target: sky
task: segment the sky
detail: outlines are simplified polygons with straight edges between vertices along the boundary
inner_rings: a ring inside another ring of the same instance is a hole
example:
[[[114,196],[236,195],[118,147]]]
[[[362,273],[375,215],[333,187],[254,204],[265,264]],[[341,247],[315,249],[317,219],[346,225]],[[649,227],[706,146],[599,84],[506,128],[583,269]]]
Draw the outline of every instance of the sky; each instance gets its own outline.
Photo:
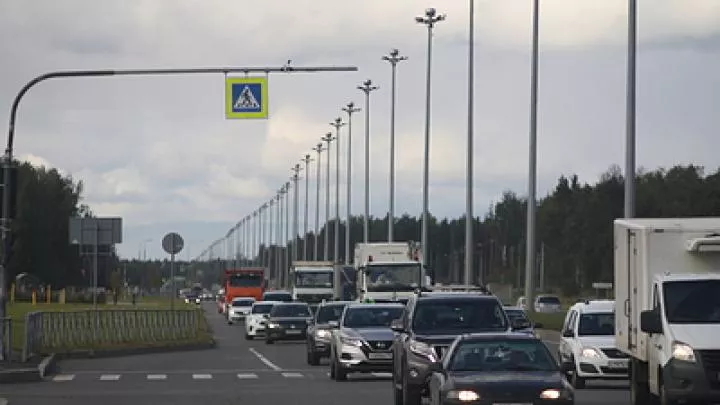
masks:
[[[14,95],[30,78],[49,71],[79,69],[164,68],[235,66],[282,66],[290,59],[292,66],[358,66],[358,72],[272,74],[269,78],[269,120],[231,120],[224,117],[224,75],[56,79],[36,86],[21,102],[16,129],[15,155],[34,164],[56,167],[85,183],[85,201],[98,216],[122,216],[124,240],[117,248],[122,257],[167,257],[159,243],[166,232],[180,232],[186,243],[180,257],[192,259],[247,214],[272,197],[291,174],[290,169],[332,128],[329,123],[341,114],[341,107],[352,101],[364,108],[364,96],[356,87],[368,78],[380,87],[370,97],[371,215],[384,216],[388,208],[389,182],[390,66],[380,58],[394,48],[409,58],[397,67],[396,171],[396,213],[420,214],[422,207],[422,176],[427,30],[413,19],[433,5],[448,18],[436,26],[433,43],[429,210],[438,217],[459,217],[465,210],[468,68],[468,1],[366,0],[360,3],[325,0],[266,1],[196,0],[0,0],[0,111],[8,111]],[[541,5],[538,146],[538,196],[547,195],[560,175],[577,173],[582,181],[593,182],[613,164],[624,164],[627,0],[543,0]],[[718,167],[720,83],[720,0],[640,0],[638,9],[637,164],[650,169],[694,162],[714,171]],[[530,73],[531,0],[476,0],[474,141],[474,214],[483,215],[504,190],[527,193]],[[362,214],[365,117],[363,112],[353,115],[353,213]],[[341,213],[344,209],[347,126],[341,134]],[[314,204],[315,170],[312,162],[309,200]]]

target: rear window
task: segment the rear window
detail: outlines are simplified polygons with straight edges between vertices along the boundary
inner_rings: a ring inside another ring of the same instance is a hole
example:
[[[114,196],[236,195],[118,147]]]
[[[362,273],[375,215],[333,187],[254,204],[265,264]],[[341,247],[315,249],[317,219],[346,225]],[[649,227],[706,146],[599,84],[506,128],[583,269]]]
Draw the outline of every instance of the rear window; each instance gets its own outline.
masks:
[[[319,308],[319,312],[317,314],[317,318],[316,322],[321,324],[326,323],[330,321],[339,321],[345,308],[346,304],[341,305],[333,305],[323,306]]]
[[[270,317],[311,317],[312,315],[307,304],[286,304],[284,305],[275,305],[270,312]]]
[[[293,300],[291,294],[287,293],[265,293],[263,296],[263,300],[268,301],[290,302]]]
[[[273,304],[257,304],[252,307],[251,313],[254,314],[269,314],[273,306]]]
[[[254,300],[248,299],[244,299],[242,300],[233,300],[232,305],[234,307],[246,307],[251,306],[254,302]]]
[[[560,305],[561,303],[558,297],[554,296],[542,296],[544,297],[539,297],[537,301],[538,303]]]
[[[413,319],[413,329],[416,334],[439,334],[470,333],[477,332],[504,331],[508,330],[508,321],[504,309],[496,300],[486,299],[479,300],[475,299],[471,300],[446,300],[429,300],[425,302],[418,302]]]

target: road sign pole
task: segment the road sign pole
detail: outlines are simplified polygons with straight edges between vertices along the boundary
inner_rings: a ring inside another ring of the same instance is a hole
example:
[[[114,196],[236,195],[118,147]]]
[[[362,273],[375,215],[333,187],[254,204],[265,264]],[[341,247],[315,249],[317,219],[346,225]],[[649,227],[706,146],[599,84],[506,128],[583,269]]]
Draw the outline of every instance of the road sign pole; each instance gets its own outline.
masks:
[[[170,267],[171,288],[171,292],[170,303],[171,310],[174,310],[175,292],[175,268],[174,264],[175,260],[175,254],[171,254]],[[174,241],[175,237],[174,239],[173,237],[173,243]]]

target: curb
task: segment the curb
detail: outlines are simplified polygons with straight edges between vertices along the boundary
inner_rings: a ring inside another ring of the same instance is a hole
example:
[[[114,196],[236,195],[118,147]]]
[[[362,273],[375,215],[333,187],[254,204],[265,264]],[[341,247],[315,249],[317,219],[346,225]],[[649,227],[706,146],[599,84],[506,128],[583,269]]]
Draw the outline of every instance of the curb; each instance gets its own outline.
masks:
[[[23,368],[0,371],[0,384],[5,383],[38,382],[42,380],[46,374],[50,373],[54,370],[56,363],[56,356],[52,353],[51,355],[44,357],[38,365],[34,367]],[[0,398],[0,405],[7,405],[7,400]]]
[[[58,360],[67,359],[77,359],[100,358],[118,357],[134,355],[153,354],[214,349],[217,345],[214,339],[207,342],[194,343],[178,345],[150,347],[126,348],[117,349],[81,350],[57,354]]]

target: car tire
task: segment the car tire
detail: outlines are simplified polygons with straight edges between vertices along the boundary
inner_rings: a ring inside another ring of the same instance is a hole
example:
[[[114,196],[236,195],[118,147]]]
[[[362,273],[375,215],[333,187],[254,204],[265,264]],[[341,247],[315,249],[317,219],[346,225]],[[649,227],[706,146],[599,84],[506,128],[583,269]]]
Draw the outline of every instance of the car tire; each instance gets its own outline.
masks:
[[[584,389],[586,386],[586,380],[578,375],[578,368],[573,358],[574,369],[570,380],[571,385],[576,389]]]
[[[318,355],[308,347],[306,351],[307,351],[307,364],[313,366],[318,366],[320,363],[319,359],[320,360]]]
[[[248,333],[245,334],[245,339],[248,340],[253,340],[253,336]]]
[[[335,371],[335,381],[341,382],[343,381],[347,381],[348,377],[348,375],[347,371],[342,368],[340,364],[338,359],[336,358],[334,363]]]
[[[403,405],[421,405],[421,394],[420,390],[416,388],[411,386],[407,380],[407,376],[405,371],[403,371],[402,384],[402,395]]]

